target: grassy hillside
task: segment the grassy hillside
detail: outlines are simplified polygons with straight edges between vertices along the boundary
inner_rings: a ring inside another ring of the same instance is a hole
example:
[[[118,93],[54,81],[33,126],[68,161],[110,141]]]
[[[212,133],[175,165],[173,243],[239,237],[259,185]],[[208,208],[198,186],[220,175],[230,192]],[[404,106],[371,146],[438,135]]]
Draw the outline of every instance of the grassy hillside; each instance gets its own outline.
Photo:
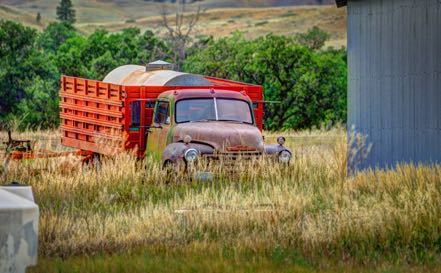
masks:
[[[232,1],[206,0],[201,2],[205,10],[199,24],[196,28],[195,35],[212,35],[216,37],[226,36],[237,30],[245,32],[246,37],[253,38],[270,32],[283,35],[291,35],[299,32],[303,32],[312,27],[317,26],[331,33],[331,40],[328,45],[338,47],[346,45],[346,9],[338,9],[333,5],[306,5],[300,6],[291,4],[312,4],[317,0],[258,0],[254,1],[248,0]],[[115,1],[101,0],[88,1],[76,0],[74,6],[77,12],[77,28],[84,33],[90,33],[99,28],[105,28],[111,31],[117,31],[129,27],[138,27],[143,30],[150,29],[160,35],[165,33],[161,25],[162,18],[158,15],[162,9],[162,4],[143,0],[119,0]],[[59,0],[35,0],[31,1],[13,0],[5,0],[0,7],[0,18],[22,22],[27,25],[40,29],[55,18],[55,10]],[[41,23],[36,22],[36,15],[39,11],[43,17]],[[168,11],[173,12],[177,6],[170,4],[166,6]],[[196,9],[198,4],[192,4],[188,6],[189,11]],[[293,6],[279,7],[288,4]],[[325,2],[334,2],[330,0]]]
[[[271,32],[276,34],[285,35],[292,35],[296,33],[303,32],[314,26],[317,26],[331,34],[331,40],[328,45],[337,47],[346,46],[346,11],[332,6],[302,6],[298,7],[290,6],[291,7],[263,8],[256,8],[214,9],[206,11],[201,17],[200,21],[195,30],[195,35],[211,35],[215,37],[220,37],[228,35],[235,31],[240,31],[244,32],[246,37],[250,38],[254,38]],[[159,16],[151,16],[140,19],[127,21],[100,23],[86,23],[78,24],[79,28],[86,32],[91,32],[98,28],[103,27],[112,31],[118,31],[124,28],[131,27],[137,27],[143,30],[147,29],[151,29],[158,34],[164,34],[165,29],[161,27],[162,18]]]
[[[18,9],[10,6],[0,5],[0,19],[10,20],[15,21],[21,22],[27,26],[31,26],[38,29],[42,29],[48,22],[47,20],[43,19],[42,19],[40,23],[37,23],[36,18],[36,14]]]
[[[143,0],[72,0],[76,10],[79,22],[102,22],[123,20],[129,18],[133,19],[156,15],[162,4],[152,0],[149,1]],[[314,0],[204,0],[189,5],[189,9],[193,9],[200,5],[204,8],[212,9],[213,8],[229,8],[233,7],[237,8],[244,7],[269,7],[294,5],[316,4],[320,1]],[[0,3],[7,5],[29,12],[34,13],[40,12],[44,18],[55,19],[55,10],[60,0],[32,0],[28,1],[22,0],[5,0]],[[323,3],[333,3],[333,0],[324,0]]]

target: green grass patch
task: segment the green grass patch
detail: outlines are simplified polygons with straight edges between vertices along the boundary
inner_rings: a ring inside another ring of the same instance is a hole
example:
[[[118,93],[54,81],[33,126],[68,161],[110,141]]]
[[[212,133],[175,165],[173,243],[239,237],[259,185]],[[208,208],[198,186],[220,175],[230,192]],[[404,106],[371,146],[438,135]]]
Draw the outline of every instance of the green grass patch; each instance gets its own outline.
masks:
[[[287,12],[280,15],[280,17],[289,17],[296,16],[297,14],[290,10],[288,11]]]
[[[262,21],[255,23],[255,26],[262,26],[268,24],[269,22],[265,20],[266,21]]]
[[[382,272],[386,273],[405,272],[441,272],[439,262],[428,265],[396,265],[392,263],[364,264],[364,265],[348,263],[336,260],[323,260],[312,262],[308,261],[296,252],[278,248],[269,253],[239,252],[232,249],[222,249],[218,250],[210,248],[196,252],[183,249],[177,250],[161,249],[146,251],[138,251],[130,253],[109,255],[103,254],[92,256],[72,257],[65,260],[58,258],[40,258],[38,265],[29,269],[27,273],[80,273],[84,272],[93,273],[125,273],[148,272],[163,273],[186,272],[208,272],[217,273],[240,272],[261,273],[278,272],[282,273],[295,272],[301,273],[342,272],[352,273],[359,272]]]

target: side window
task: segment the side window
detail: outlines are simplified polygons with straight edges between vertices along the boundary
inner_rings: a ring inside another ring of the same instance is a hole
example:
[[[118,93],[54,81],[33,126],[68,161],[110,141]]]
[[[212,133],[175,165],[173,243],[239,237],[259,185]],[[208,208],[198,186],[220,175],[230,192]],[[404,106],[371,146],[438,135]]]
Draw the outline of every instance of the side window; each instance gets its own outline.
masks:
[[[131,115],[131,120],[130,129],[131,131],[135,131],[139,130],[140,124],[140,101],[133,101],[130,103]]]
[[[155,101],[151,100],[153,101],[147,101],[145,105],[145,108],[149,109],[153,109],[155,106]]]
[[[165,101],[159,101],[157,104],[155,115],[155,123],[160,124],[168,124],[170,123],[169,112],[169,103]]]

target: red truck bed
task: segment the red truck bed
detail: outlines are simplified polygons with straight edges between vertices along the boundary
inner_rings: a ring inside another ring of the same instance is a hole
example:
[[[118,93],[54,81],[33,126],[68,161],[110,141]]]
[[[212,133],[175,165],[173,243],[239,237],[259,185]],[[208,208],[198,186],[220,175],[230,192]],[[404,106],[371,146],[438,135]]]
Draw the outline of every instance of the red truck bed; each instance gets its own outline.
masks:
[[[128,106],[132,100],[141,100],[146,102],[141,110],[141,126],[149,126],[152,121],[154,100],[163,92],[169,90],[196,89],[226,89],[240,92],[245,91],[253,102],[256,121],[258,127],[261,131],[263,127],[263,90],[261,86],[253,85],[214,78],[206,77],[213,85],[197,87],[193,86],[127,86],[111,84],[98,81],[66,76],[62,76],[61,80],[60,101],[60,110],[62,137],[61,141],[63,145],[81,150],[88,151],[105,155],[110,155],[128,149],[138,149],[138,156],[143,156],[145,149],[145,138],[140,136],[140,132],[129,131],[130,121],[130,110]]]

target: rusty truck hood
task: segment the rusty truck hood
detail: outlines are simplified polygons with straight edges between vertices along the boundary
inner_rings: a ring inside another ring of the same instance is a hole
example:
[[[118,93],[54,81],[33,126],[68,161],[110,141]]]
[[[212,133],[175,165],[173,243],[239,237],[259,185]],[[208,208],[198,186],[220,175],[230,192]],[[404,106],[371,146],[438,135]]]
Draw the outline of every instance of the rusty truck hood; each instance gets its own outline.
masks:
[[[264,148],[263,139],[261,133],[258,128],[252,125],[231,122],[215,121],[210,121],[206,122],[191,122],[178,124],[174,129],[173,140],[175,142],[182,141],[185,136],[188,135],[192,138],[192,142],[206,143],[207,144],[214,147],[217,151],[224,152],[249,151],[257,151],[262,152]]]

